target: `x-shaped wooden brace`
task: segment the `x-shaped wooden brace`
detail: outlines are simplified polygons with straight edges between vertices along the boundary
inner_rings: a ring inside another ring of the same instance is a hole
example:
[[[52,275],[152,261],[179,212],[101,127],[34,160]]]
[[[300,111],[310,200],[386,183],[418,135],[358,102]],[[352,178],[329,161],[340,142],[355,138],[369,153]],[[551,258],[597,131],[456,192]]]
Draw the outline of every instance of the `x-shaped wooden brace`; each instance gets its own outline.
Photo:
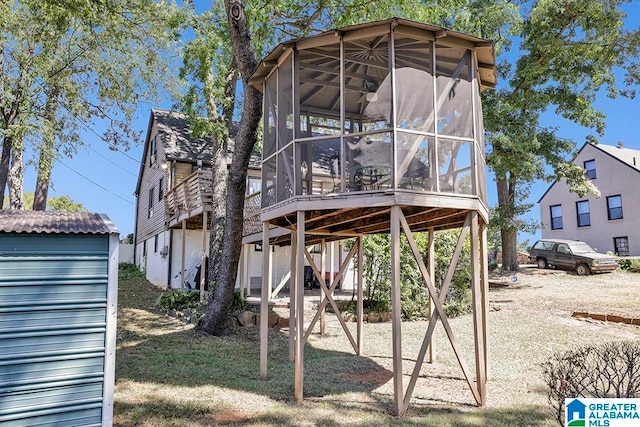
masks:
[[[332,293],[339,282],[342,278],[351,260],[359,245],[354,244],[339,269],[339,270],[328,289],[324,279],[317,268],[313,258],[305,246],[305,255],[324,293],[324,296],[318,309],[304,336],[304,342],[306,342],[327,304],[331,304],[334,311],[356,353],[359,352],[358,346],[347,326],[336,303],[332,297]]]
[[[400,211],[400,219],[403,231],[408,241],[430,295],[433,300],[435,311],[430,320],[426,333],[403,400],[403,407],[402,414],[408,408],[409,402],[412,394],[438,319],[441,318],[442,323],[470,389],[477,403],[480,404],[481,400],[478,390],[474,387],[470,372],[463,358],[459,347],[451,329],[448,319],[444,312],[443,307],[458,260],[464,246],[465,239],[469,233],[471,222],[471,216],[469,213],[461,232],[446,276],[439,295],[431,279],[404,215]]]

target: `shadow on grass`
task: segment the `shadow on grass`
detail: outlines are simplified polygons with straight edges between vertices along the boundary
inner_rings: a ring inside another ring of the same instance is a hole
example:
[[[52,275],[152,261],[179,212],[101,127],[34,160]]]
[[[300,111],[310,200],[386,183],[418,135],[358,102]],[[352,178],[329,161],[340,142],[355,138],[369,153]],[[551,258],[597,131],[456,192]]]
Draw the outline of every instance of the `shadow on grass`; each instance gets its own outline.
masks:
[[[288,340],[286,334],[276,330],[269,330],[269,353],[268,380],[259,380],[259,328],[242,329],[237,336],[215,337],[198,335],[178,321],[160,314],[153,302],[161,291],[145,282],[121,281],[116,369],[116,382],[122,384],[115,403],[115,425],[177,426],[238,425],[300,425],[300,416],[313,425],[418,425],[457,426],[480,425],[527,425],[536,426],[549,425],[549,415],[537,407],[501,409],[451,406],[448,402],[414,399],[404,419],[392,417],[393,397],[373,391],[393,378],[392,373],[370,359],[345,352],[325,350],[306,345],[304,380],[305,403],[293,402],[294,366],[288,359]],[[183,395],[175,400],[147,389],[139,392],[127,390],[132,381],[159,389],[178,387],[198,393],[213,393],[210,398],[191,401]],[[259,395],[269,398],[274,407],[258,409],[254,412],[230,409],[236,406],[219,396],[232,393],[236,399],[250,402]]]

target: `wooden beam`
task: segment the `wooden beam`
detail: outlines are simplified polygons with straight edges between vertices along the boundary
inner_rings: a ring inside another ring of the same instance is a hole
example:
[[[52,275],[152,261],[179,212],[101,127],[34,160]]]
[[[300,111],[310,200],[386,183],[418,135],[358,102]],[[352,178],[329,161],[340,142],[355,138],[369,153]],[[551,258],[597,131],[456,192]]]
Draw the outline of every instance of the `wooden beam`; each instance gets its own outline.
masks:
[[[263,276],[261,291],[260,318],[260,380],[267,380],[267,371],[268,340],[268,309],[269,291],[264,279],[270,276],[270,271],[268,271],[268,253],[270,253],[268,224],[263,222],[263,265],[262,278]]]
[[[296,320],[296,304],[297,300],[296,296],[297,286],[297,231],[291,231],[291,263],[289,295],[289,354],[289,361],[295,361],[295,346],[297,333],[296,330],[297,325]]]
[[[435,284],[435,231],[432,227],[428,231],[427,258],[427,265],[429,273],[430,280]],[[433,363],[434,359],[434,353],[435,353],[433,341],[430,337],[427,341],[428,345],[427,363]],[[433,297],[429,294],[428,315],[429,321],[434,313],[434,306]]]
[[[185,255],[186,247],[186,221],[182,221],[181,242],[181,284],[180,288],[184,290],[186,277]]]
[[[320,270],[322,278],[321,284],[325,284],[325,277],[327,269],[326,250],[326,240],[323,239],[321,242],[321,266]],[[326,310],[322,308],[320,319],[320,336],[325,335],[326,331]],[[320,293],[321,301],[325,296],[325,287],[321,286]],[[331,295],[327,296],[333,299]]]
[[[390,218],[391,246],[391,293],[392,315],[392,337],[393,359],[394,395],[394,408],[395,412],[398,416],[402,416],[406,409],[403,404],[404,398],[402,360],[401,316],[400,249],[400,220],[402,213],[399,206],[395,206],[391,208]]]
[[[473,308],[474,341],[476,365],[476,384],[480,401],[478,402],[480,406],[486,406],[486,400],[485,351],[484,344],[484,337],[485,329],[484,324],[482,291],[480,285],[481,278],[480,265],[480,259],[481,252],[479,246],[480,238],[478,220],[478,213],[474,211],[469,214],[471,217],[471,284]]]
[[[200,288],[200,301],[203,301],[205,297],[205,278],[207,275],[206,255],[207,249],[206,245],[207,237],[207,211],[204,211],[203,214],[202,227],[203,225],[202,234],[202,252],[201,257],[200,280],[199,286]]]
[[[487,381],[490,379],[489,347],[487,325],[488,325],[489,295],[488,259],[488,255],[487,251],[488,247],[488,224],[483,221],[481,222],[480,245],[480,249],[481,253],[480,258],[481,277],[482,305],[482,319],[484,343],[485,360],[485,373]]]
[[[305,211],[297,211],[296,219],[297,234],[296,263],[296,315],[296,337],[295,350],[294,373],[294,391],[295,399],[299,402],[303,400],[303,369],[304,347],[303,331],[304,325],[304,253],[306,249],[304,244],[305,238]]]
[[[358,250],[357,273],[358,277],[357,288],[357,309],[356,313],[357,319],[357,349],[358,347],[357,355],[363,355],[363,336],[362,332],[363,328],[363,303],[364,283],[363,270],[364,236],[359,236],[357,240]]]
[[[448,282],[446,278],[439,295],[436,289],[434,283],[432,283],[428,272],[418,248],[412,235],[408,224],[400,211],[400,220],[406,237],[430,295],[433,298],[436,311],[429,322],[428,328],[417,360],[414,368],[403,404],[403,412],[408,407],[410,398],[418,376],[420,368],[423,362],[428,342],[432,335],[438,318],[440,318],[451,345],[470,389],[477,403],[480,404],[481,400],[478,391],[475,387],[469,370],[465,362],[446,315],[444,312],[443,305],[449,285],[452,276],[464,243],[469,227],[464,227],[462,231],[447,274]]]

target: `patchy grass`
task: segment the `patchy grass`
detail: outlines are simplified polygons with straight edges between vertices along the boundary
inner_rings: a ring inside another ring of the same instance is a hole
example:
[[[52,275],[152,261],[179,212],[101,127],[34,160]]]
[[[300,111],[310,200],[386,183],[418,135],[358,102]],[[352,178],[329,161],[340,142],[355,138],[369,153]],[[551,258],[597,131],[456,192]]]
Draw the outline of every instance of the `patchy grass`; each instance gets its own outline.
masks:
[[[489,337],[490,368],[487,407],[477,408],[440,324],[434,337],[435,363],[423,365],[409,410],[402,419],[391,416],[393,397],[391,327],[390,323],[364,324],[364,357],[355,355],[333,314],[327,316],[327,333],[323,336],[313,333],[305,350],[304,402],[293,401],[293,364],[288,361],[288,343],[286,333],[272,330],[269,336],[269,380],[259,381],[259,341],[257,328],[246,329],[236,336],[220,338],[195,335],[192,326],[161,314],[155,302],[161,291],[141,279],[121,280],[116,368],[115,426],[172,426],[246,425],[251,426],[417,425],[432,426],[556,426],[548,408],[540,364],[554,353],[580,344],[623,339],[640,339],[640,327],[578,320],[570,317],[570,308],[581,309],[584,294],[589,307],[594,303],[592,293],[605,292],[609,297],[597,307],[615,313],[618,302],[626,312],[631,280],[638,284],[638,275],[624,274],[591,277],[593,282],[576,276],[521,274],[517,283],[494,288],[490,290]],[[426,329],[426,322],[405,322],[402,330],[403,372],[405,388]],[[469,315],[450,320],[469,369],[473,372],[473,318]],[[355,323],[348,325],[355,335]],[[573,299],[566,296],[567,291],[573,293]]]

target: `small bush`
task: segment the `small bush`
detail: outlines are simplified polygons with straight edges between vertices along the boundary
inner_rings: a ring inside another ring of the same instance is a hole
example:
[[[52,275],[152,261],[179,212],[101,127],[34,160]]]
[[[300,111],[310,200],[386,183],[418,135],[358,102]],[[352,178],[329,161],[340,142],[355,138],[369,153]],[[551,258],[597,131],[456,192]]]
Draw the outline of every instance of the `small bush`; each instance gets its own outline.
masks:
[[[618,264],[619,262],[620,269],[631,272],[636,273],[640,273],[640,258],[632,258],[624,257],[618,259]]]
[[[247,306],[247,302],[245,297],[244,297],[240,291],[234,291],[232,304],[230,310],[231,312],[236,311],[240,311],[245,310]]]
[[[640,342],[623,341],[582,347],[552,356],[542,365],[544,380],[548,387],[548,401],[560,425],[564,425],[564,404],[565,398],[634,398],[640,396]]]
[[[174,309],[180,311],[188,308],[193,309],[200,306],[200,296],[199,292],[188,292],[181,290],[175,291],[172,290],[161,293],[156,302],[162,307],[168,310]]]
[[[118,276],[119,279],[128,279],[141,278],[145,278],[145,273],[138,268],[139,267],[132,263],[119,263]]]

